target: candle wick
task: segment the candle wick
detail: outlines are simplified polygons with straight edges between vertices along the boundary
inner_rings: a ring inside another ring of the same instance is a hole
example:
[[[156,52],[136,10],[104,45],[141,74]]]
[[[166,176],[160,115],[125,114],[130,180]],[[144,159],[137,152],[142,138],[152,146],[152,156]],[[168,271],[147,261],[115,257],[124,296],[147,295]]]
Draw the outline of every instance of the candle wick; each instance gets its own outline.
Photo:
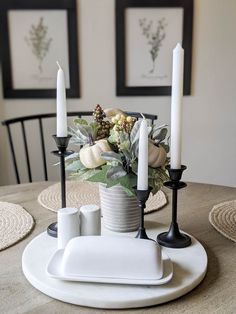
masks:
[[[141,115],[143,118],[144,119],[146,120],[145,116],[144,116],[142,112]]]
[[[56,65],[57,64],[59,69],[61,69],[61,67],[58,61],[56,61]]]

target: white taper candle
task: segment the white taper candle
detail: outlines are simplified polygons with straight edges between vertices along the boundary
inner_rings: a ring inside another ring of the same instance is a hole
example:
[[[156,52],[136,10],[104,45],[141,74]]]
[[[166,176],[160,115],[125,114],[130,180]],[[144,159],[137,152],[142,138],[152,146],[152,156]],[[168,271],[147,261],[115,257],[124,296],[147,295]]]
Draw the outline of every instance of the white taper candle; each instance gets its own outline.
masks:
[[[65,137],[68,135],[67,130],[67,120],[66,101],[65,84],[65,80],[64,73],[58,62],[57,63],[57,64],[59,68],[57,74],[57,137]]]
[[[172,87],[171,110],[171,147],[170,151],[171,155],[171,169],[181,169],[181,150],[182,142],[181,138],[182,128],[182,110],[183,88],[183,80],[184,58],[184,51],[179,42],[173,51],[173,60],[172,83]]]
[[[138,164],[138,169],[137,188],[139,190],[147,190],[148,188],[148,133],[147,120],[143,119],[140,126],[139,143]]]

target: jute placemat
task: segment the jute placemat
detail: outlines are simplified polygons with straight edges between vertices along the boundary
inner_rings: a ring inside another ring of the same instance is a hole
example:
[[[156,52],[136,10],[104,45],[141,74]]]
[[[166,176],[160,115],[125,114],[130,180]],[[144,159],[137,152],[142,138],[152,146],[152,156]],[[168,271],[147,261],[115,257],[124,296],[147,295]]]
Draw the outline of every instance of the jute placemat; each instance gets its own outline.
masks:
[[[236,242],[236,200],[232,200],[234,201],[229,201],[215,205],[212,209],[209,214],[209,220],[213,227],[219,232],[227,238],[235,242]]]
[[[99,193],[98,184],[88,182],[70,181],[66,181],[66,201],[67,207],[79,207],[83,205],[90,204],[95,204],[100,205]],[[50,186],[41,192],[38,197],[38,202],[44,207],[48,209],[53,211],[57,211],[61,206],[61,198],[60,183],[57,183],[51,186]],[[167,200],[166,196],[163,191],[160,191],[154,195],[150,194],[145,211],[145,213],[149,213],[157,210],[161,208],[167,204]]]
[[[16,243],[22,239],[28,234],[29,234],[32,229],[34,225],[34,221],[32,217],[24,208],[19,205],[6,202],[0,202],[0,251]]]

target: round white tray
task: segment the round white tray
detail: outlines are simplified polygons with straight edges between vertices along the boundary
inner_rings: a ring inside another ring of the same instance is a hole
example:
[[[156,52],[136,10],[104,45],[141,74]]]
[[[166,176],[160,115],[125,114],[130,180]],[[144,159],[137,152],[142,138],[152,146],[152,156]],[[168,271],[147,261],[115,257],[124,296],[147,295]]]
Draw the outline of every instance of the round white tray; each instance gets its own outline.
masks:
[[[24,251],[22,259],[22,266],[24,274],[30,283],[37,289],[51,297],[65,302],[85,306],[99,308],[111,308],[115,309],[130,308],[135,308],[155,305],[169,301],[179,297],[190,291],[198,285],[204,277],[207,269],[207,255],[202,245],[192,236],[192,246],[182,249],[177,249],[163,248],[172,260],[174,271],[173,278],[169,283],[162,286],[140,286],[128,285],[91,283],[63,281],[48,277],[46,273],[46,267],[50,258],[57,249],[57,240],[49,236],[44,232],[39,235],[30,242]],[[155,239],[158,233],[168,230],[167,226],[156,224],[152,229],[148,229],[147,233],[151,238]],[[114,233],[103,228],[102,234],[107,235]],[[135,235],[135,232],[127,234],[119,234],[122,236]],[[145,256],[143,256],[143,261],[145,264]]]

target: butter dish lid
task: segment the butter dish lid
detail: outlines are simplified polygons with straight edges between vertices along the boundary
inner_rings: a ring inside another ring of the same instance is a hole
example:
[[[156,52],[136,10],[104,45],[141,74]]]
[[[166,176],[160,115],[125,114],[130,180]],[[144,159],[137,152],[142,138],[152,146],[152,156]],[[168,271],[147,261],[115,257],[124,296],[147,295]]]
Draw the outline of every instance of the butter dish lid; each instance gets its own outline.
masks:
[[[122,236],[87,236],[85,237],[77,237],[70,240],[65,249],[56,251],[49,262],[46,270],[48,275],[57,279],[74,281],[91,282],[149,285],[158,285],[163,284],[171,280],[173,273],[172,263],[168,256],[162,251],[160,246],[154,241],[133,238]]]

